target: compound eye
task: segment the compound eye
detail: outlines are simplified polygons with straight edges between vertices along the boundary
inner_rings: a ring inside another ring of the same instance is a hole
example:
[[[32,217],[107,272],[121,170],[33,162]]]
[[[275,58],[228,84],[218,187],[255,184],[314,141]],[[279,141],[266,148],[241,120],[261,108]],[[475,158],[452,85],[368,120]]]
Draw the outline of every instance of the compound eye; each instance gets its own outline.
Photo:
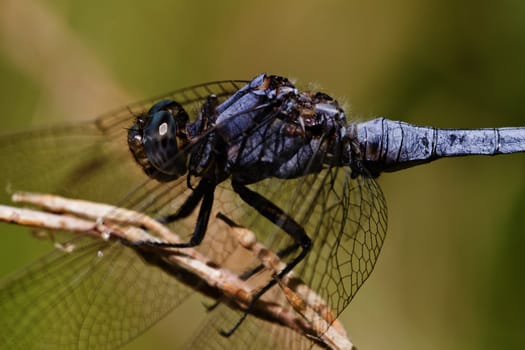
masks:
[[[189,118],[186,112],[182,106],[175,101],[171,100],[162,100],[151,107],[149,111],[148,110],[148,115],[153,116],[157,113],[162,111],[166,111],[170,113],[172,117],[176,122],[179,129],[179,131],[185,128],[186,124],[189,122]]]
[[[158,103],[149,110],[149,121],[143,130],[143,143],[144,151],[150,164],[159,172],[159,176],[153,176],[162,181],[168,181],[177,178],[186,172],[186,155],[181,151],[186,143],[184,128],[188,120],[187,114],[179,104],[173,101],[166,100]]]

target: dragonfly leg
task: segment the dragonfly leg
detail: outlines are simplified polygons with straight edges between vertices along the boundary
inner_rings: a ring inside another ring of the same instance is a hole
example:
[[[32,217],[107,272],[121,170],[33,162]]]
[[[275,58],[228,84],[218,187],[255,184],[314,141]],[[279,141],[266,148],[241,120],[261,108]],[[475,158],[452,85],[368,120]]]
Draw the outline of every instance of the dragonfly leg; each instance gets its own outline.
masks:
[[[299,249],[300,245],[297,243],[293,243],[278,251],[276,254],[280,259],[284,258],[288,256],[292,253]],[[256,267],[246,271],[238,277],[242,280],[247,280],[254,275],[259,272],[265,267],[261,264]],[[224,222],[231,227],[241,227],[241,226],[225,215],[220,212],[215,216]]]
[[[276,254],[280,259],[282,259],[288,256],[299,248],[299,244],[294,243],[278,251]],[[261,264],[251,269],[246,271],[239,276],[240,279],[245,281],[265,268],[263,264]],[[216,217],[222,220],[230,226],[237,227],[241,227],[239,225],[229,218],[223,214],[219,212]],[[210,312],[216,308],[222,301],[217,301],[211,304],[205,304],[206,311]]]
[[[181,243],[171,243],[151,241],[142,241],[135,244],[137,246],[158,246],[176,248],[184,248],[198,246],[202,241],[206,232],[213,203],[214,198],[215,184],[210,180],[203,178],[194,190],[178,210],[175,214],[170,215],[157,219],[162,223],[166,224],[188,216],[195,210],[201,200],[202,200],[199,211],[196,224],[195,229],[189,242]]]
[[[178,210],[173,214],[168,215],[161,217],[159,217],[155,220],[163,224],[168,224],[190,215],[195,209],[201,200],[209,190],[210,191],[213,187],[208,180],[202,179],[199,183],[194,189]]]
[[[295,243],[294,243],[278,251],[276,254],[280,259],[284,258],[288,256],[299,248],[299,244]],[[264,269],[264,265],[261,264],[254,268],[246,271],[244,273],[239,276],[241,280],[247,280],[257,273]]]
[[[235,181],[232,181],[232,185],[235,192],[248,204],[273,223],[283,229],[289,235],[293,238],[296,243],[289,248],[290,251],[297,244],[301,249],[300,253],[287,263],[284,269],[278,273],[276,277],[272,279],[255,294],[248,306],[248,310],[253,307],[256,301],[270,289],[275,286],[278,280],[282,278],[294,268],[297,264],[303,260],[310,250],[312,244],[311,240],[306,233],[303,227],[281,209],[261,195],[247,188],[246,186]],[[221,335],[228,337],[232,335],[239,327],[246,318],[248,314],[247,310],[229,331],[221,331]],[[288,247],[283,250],[287,252]]]

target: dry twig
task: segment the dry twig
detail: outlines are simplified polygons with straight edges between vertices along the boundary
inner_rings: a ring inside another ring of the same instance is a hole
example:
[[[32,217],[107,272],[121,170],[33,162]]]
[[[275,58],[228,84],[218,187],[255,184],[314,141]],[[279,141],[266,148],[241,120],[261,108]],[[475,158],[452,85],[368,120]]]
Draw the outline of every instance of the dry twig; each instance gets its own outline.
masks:
[[[177,235],[159,222],[141,213],[108,205],[81,200],[74,200],[52,195],[29,193],[15,193],[12,198],[14,202],[34,205],[45,210],[41,211],[0,205],[0,221],[43,229],[58,230],[87,235],[104,240],[117,240],[135,250],[151,264],[158,266],[181,282],[217,301],[227,303],[230,307],[246,311],[254,316],[272,323],[287,327],[313,340],[323,347],[334,349],[352,349],[353,346],[343,327],[336,319],[330,308],[320,296],[303,283],[291,272],[278,283],[284,296],[281,302],[269,298],[265,295],[255,302],[254,307],[246,309],[255,293],[247,282],[229,270],[221,267],[193,248],[178,249],[163,247],[144,247],[137,243],[144,241],[156,241],[161,240],[173,243],[182,242]],[[272,252],[256,240],[255,234],[247,229],[229,223],[231,232],[241,245],[255,255],[267,269],[276,274],[284,267],[284,263]]]

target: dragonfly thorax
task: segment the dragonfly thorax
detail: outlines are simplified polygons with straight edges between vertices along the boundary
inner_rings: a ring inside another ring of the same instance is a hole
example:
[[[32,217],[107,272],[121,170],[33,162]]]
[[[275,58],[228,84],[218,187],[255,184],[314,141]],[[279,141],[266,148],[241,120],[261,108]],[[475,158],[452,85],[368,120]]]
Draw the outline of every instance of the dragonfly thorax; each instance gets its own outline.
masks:
[[[180,104],[171,100],[164,100],[152,106],[148,113],[137,115],[135,122],[128,132],[128,146],[135,160],[143,169],[148,176],[159,181],[165,182],[173,180],[185,174],[187,170],[187,154],[182,151],[188,143],[188,138],[186,134],[186,126],[189,120],[188,115]]]

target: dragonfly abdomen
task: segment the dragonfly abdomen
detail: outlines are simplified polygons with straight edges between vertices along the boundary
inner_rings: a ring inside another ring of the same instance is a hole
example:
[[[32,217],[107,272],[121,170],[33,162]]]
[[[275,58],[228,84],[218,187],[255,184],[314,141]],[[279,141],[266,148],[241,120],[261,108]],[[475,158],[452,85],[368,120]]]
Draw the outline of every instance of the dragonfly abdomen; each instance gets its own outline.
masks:
[[[384,118],[378,118],[367,122],[350,125],[347,131],[347,137],[349,141],[350,163],[355,170],[361,168],[355,164],[362,164],[373,176],[377,176],[382,172],[392,172],[446,157],[455,157],[473,155],[492,155],[525,152],[525,128],[521,127],[509,128],[455,129],[442,129],[431,127],[423,127]]]

